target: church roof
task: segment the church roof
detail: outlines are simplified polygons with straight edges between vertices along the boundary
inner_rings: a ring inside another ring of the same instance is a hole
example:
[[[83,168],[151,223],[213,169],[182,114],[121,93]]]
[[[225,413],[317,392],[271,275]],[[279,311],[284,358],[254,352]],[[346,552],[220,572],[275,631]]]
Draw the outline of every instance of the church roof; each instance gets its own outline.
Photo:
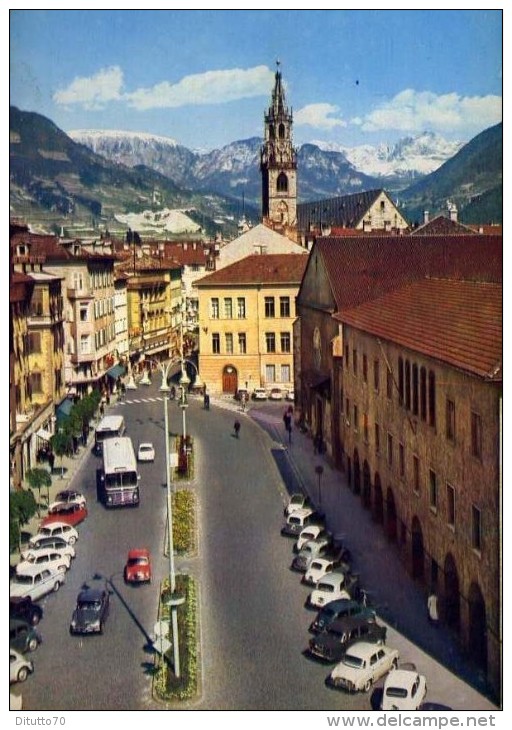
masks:
[[[317,228],[324,224],[349,228],[355,228],[375,201],[384,190],[378,189],[316,201],[297,204],[297,218],[299,231],[308,231],[311,225]]]
[[[441,214],[421,225],[410,233],[413,235],[431,235],[462,234],[469,235],[478,233],[462,223],[452,220]]]

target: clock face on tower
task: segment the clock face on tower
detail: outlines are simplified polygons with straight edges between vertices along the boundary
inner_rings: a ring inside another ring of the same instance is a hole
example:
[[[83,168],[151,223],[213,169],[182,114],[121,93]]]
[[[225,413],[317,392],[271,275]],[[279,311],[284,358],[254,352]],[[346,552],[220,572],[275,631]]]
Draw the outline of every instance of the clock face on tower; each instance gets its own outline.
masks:
[[[321,337],[320,332],[318,327],[315,328],[313,335],[313,354],[315,366],[317,369],[320,368],[321,360]]]

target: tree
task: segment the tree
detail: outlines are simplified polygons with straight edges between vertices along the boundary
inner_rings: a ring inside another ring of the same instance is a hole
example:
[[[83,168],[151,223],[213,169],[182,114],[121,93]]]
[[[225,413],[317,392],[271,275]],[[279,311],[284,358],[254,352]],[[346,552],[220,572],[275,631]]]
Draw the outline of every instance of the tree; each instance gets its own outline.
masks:
[[[51,477],[48,471],[42,468],[32,468],[26,472],[26,479],[32,489],[37,489],[39,493],[39,496],[37,504],[37,511],[39,517],[40,515],[40,493],[42,487],[47,487],[48,491],[48,505],[49,503],[49,488],[52,483]]]
[[[63,430],[59,431],[51,437],[50,443],[53,451],[57,456],[61,458],[61,478],[63,475],[62,457],[65,455],[69,455],[72,451],[72,434],[69,430],[64,428]]]
[[[20,548],[21,526],[28,523],[37,510],[34,494],[31,490],[20,490],[15,492],[10,492],[9,505],[9,540],[10,552]]]

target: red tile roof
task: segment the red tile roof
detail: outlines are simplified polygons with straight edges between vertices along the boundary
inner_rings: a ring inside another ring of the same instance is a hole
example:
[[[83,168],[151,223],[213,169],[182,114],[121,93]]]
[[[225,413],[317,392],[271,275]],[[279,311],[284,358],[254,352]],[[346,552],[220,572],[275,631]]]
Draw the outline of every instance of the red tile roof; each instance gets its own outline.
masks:
[[[451,235],[460,234],[471,235],[477,233],[473,229],[457,221],[451,220],[444,215],[440,214],[412,231],[411,235],[415,236],[420,235]]]
[[[206,286],[253,284],[293,284],[300,285],[309,257],[302,254],[254,254],[221,269],[195,282],[193,286]]]
[[[338,311],[355,306],[375,298],[413,281],[428,277],[444,277],[482,281],[501,282],[503,265],[502,238],[498,236],[472,235],[467,236],[458,234],[451,236],[388,236],[324,238],[317,239],[309,258],[310,262],[315,251],[322,257]]]
[[[93,253],[88,251],[82,246],[78,255],[74,255],[67,247],[61,243],[59,238],[54,235],[36,234],[28,232],[17,232],[12,235],[10,240],[11,248],[21,244],[30,244],[30,257],[43,257],[45,261],[49,262],[76,261],[101,261],[116,260],[116,254],[106,253],[98,251]],[[76,243],[81,243],[78,238]]]
[[[497,283],[453,280],[449,279],[423,279],[336,315],[337,320],[413,351],[418,352],[484,378],[501,380],[502,344],[502,285]]]

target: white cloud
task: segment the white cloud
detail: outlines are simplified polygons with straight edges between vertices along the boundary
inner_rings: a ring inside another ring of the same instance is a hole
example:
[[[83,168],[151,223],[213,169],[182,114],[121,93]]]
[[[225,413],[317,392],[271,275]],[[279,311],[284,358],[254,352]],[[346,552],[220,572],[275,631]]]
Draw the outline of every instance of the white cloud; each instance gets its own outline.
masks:
[[[502,121],[502,100],[500,96],[470,97],[462,97],[455,93],[440,95],[427,91],[419,92],[412,89],[407,89],[397,94],[394,98],[375,109],[365,116],[353,119],[352,123],[361,127],[364,131],[395,130],[406,132],[420,132],[426,129],[434,131],[449,132],[463,131],[469,128],[484,128]]]
[[[76,77],[67,88],[61,89],[54,94],[53,99],[57,104],[66,105],[78,104],[87,109],[102,109],[107,102],[120,100],[122,96],[121,92],[123,85],[123,71],[117,66],[102,69],[90,77]]]
[[[339,118],[331,116],[339,111],[339,107],[328,103],[317,103],[308,105],[294,113],[294,121],[297,126],[302,126],[306,125],[326,130],[330,130],[336,127],[343,127],[347,126],[346,122]]]

